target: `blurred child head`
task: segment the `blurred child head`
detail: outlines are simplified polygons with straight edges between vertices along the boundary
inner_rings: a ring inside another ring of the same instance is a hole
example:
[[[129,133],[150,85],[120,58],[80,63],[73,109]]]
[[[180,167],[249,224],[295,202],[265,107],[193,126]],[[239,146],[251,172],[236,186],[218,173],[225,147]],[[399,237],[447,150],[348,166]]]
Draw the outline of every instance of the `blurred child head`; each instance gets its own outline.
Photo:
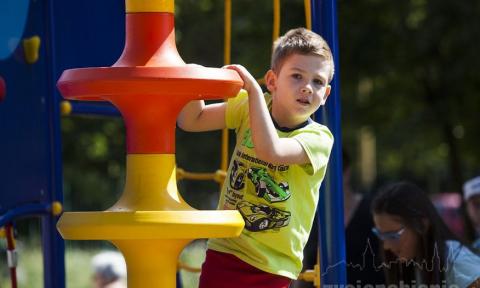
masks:
[[[125,281],[127,273],[125,261],[121,253],[112,251],[102,252],[94,256],[91,263],[93,271],[93,275],[94,287],[97,288],[107,287],[111,284],[117,282],[121,282]]]

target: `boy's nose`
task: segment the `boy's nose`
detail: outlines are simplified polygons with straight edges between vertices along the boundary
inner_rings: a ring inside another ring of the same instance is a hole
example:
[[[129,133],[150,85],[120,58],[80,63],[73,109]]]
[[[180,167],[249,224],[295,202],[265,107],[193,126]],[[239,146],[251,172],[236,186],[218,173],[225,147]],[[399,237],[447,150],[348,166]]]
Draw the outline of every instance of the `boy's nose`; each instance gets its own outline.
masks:
[[[310,88],[307,84],[307,86],[304,86],[301,90],[302,93],[312,93],[312,91],[311,86]]]

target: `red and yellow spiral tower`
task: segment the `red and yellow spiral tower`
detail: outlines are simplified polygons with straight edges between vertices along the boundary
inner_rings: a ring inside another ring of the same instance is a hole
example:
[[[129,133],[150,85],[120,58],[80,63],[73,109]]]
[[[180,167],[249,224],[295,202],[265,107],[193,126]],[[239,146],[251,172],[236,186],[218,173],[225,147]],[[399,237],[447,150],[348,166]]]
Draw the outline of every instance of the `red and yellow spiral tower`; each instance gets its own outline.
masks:
[[[127,142],[126,183],[122,196],[113,206],[105,211],[91,212],[67,212],[62,215],[57,225],[62,237],[72,240],[109,240],[125,255],[128,274],[128,287],[134,288],[147,287],[175,287],[177,259],[180,252],[192,239],[199,238],[233,237],[239,235],[245,224],[238,211],[198,211],[187,204],[178,193],[176,182],[175,143],[176,117],[186,102],[197,99],[220,99],[235,96],[243,85],[242,81],[235,71],[186,65],[177,52],[175,41],[173,0],[126,0],[126,41],[123,53],[112,67],[104,67],[73,69],[64,71],[57,85],[64,98],[88,101],[109,101],[119,109],[125,121]]]

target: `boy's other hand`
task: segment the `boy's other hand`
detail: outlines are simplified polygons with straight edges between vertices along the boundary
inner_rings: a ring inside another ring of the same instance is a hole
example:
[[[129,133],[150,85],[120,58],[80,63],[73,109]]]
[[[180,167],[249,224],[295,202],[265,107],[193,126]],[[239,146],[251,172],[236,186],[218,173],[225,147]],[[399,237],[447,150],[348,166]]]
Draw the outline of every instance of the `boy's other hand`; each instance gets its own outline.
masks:
[[[263,94],[261,88],[254,77],[250,74],[246,68],[241,65],[235,64],[231,64],[233,65],[227,65],[221,68],[228,69],[230,69],[236,71],[242,79],[244,83],[243,88],[247,91],[248,95],[252,95],[255,93],[261,95]]]
[[[186,66],[200,68],[205,68],[205,66],[199,64],[193,63],[186,63]]]

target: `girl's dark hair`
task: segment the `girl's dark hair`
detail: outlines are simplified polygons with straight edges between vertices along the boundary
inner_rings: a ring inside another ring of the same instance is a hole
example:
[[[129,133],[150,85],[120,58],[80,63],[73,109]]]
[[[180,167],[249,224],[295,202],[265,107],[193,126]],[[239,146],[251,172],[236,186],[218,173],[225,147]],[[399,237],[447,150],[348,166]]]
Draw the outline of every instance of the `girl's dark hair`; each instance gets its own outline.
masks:
[[[371,208],[373,214],[388,214],[399,218],[406,227],[414,231],[419,237],[420,241],[417,248],[418,254],[414,260],[406,263],[400,263],[395,255],[389,251],[381,250],[386,266],[384,270],[388,284],[400,284],[401,280],[405,284],[411,285],[415,279],[415,266],[420,268],[423,284],[442,284],[442,280],[445,280],[445,270],[447,267],[446,261],[448,256],[446,251],[445,240],[454,240],[461,242],[449,229],[443,221],[432,203],[424,191],[412,183],[404,182],[400,182],[386,186],[380,191],[373,200]]]

